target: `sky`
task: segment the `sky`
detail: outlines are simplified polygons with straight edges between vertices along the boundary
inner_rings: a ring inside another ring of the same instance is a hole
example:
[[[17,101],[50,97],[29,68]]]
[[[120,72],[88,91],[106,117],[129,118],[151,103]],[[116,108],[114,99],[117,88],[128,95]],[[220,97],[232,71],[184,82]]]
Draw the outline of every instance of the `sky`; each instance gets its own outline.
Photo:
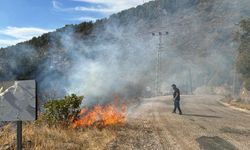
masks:
[[[128,8],[134,7],[150,0],[0,0],[0,48],[9,46],[24,41],[28,40],[35,36],[38,36],[64,26],[67,24],[76,24],[80,23],[84,21],[93,21],[110,16],[112,14]]]

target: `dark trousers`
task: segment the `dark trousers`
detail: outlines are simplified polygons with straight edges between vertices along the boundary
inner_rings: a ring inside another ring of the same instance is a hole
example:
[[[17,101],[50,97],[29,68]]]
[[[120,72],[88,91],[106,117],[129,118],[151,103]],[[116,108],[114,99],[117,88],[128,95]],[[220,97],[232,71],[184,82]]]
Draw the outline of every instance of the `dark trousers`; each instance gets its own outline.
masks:
[[[176,100],[174,102],[174,110],[173,111],[175,114],[176,110],[177,108],[180,114],[182,113],[182,112],[180,108],[180,101]]]

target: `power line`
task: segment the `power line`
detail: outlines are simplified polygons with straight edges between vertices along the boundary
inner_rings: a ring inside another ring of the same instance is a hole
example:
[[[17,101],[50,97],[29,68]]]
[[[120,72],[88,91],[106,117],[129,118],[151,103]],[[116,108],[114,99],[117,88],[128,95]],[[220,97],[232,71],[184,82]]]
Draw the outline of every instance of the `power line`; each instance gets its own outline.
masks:
[[[148,32],[139,32],[135,34],[138,36],[144,37],[142,36],[145,35],[149,35],[151,34],[153,36],[158,36],[159,38],[158,48],[156,54],[156,65],[155,70],[156,68],[155,73],[155,96],[159,96],[161,92],[160,84],[161,78],[160,74],[161,70],[161,53],[163,50],[162,51],[163,45],[162,40],[163,36],[165,36],[169,34],[166,30],[163,29],[167,27],[159,27],[161,28],[154,29]]]
[[[158,96],[160,95],[161,91],[160,84],[161,78],[160,74],[161,76],[161,54],[163,46],[162,45],[162,37],[168,35],[168,33],[166,30],[165,32],[159,31],[161,32],[153,32],[152,35],[154,36],[158,36],[159,38],[159,42],[157,52],[156,63],[156,67],[155,82],[155,95]]]

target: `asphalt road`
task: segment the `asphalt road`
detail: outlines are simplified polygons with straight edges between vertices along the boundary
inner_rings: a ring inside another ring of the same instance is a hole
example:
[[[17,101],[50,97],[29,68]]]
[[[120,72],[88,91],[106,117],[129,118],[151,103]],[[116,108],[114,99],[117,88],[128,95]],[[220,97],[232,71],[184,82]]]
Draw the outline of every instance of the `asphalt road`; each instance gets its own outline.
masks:
[[[143,121],[149,123],[154,129],[153,131],[157,134],[157,138],[160,142],[159,149],[168,150],[166,149],[191,150],[203,149],[206,150],[236,150],[234,149],[246,150],[250,150],[250,114],[229,108],[221,105],[218,101],[224,97],[211,95],[204,95],[200,96],[181,96],[181,107],[184,115],[172,114],[173,104],[172,98],[167,96],[142,99],[137,106],[130,110],[128,117],[128,121],[136,121],[139,123]]]

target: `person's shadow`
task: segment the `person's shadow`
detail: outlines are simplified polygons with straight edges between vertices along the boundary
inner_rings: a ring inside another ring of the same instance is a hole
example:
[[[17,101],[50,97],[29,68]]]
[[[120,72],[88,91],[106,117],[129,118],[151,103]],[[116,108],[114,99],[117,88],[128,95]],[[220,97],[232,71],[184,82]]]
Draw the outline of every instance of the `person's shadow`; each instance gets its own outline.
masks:
[[[188,114],[186,113],[181,115],[186,116],[191,116],[200,117],[213,118],[221,118],[223,117],[211,115],[206,115],[192,114]]]

